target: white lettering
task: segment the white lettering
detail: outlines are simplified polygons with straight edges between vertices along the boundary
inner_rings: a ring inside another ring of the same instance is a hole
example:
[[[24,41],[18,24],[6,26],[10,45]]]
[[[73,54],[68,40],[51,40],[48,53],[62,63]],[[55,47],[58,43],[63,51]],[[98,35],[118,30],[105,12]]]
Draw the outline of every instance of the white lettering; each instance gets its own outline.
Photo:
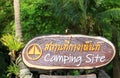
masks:
[[[65,56],[61,55],[54,55],[46,54],[44,58],[44,61],[49,62],[60,62],[64,64],[69,64],[74,63],[78,64],[75,66],[80,66],[82,62],[82,57],[81,56],[77,56],[79,57],[68,55],[70,56],[63,55]]]
[[[50,54],[46,54],[44,58],[45,59],[43,60],[48,62],[49,60],[46,58],[50,56]]]
[[[68,56],[64,56],[64,63],[65,65],[67,60],[68,62],[69,58]]]
[[[44,61],[49,62],[54,62],[58,63],[56,62],[66,64],[70,64],[74,63],[76,66],[80,66],[82,64],[83,60],[82,56],[72,56],[71,54],[67,56],[68,55],[54,55],[46,54],[44,58]],[[86,63],[91,63],[91,64],[95,63],[99,63],[102,62],[100,63],[105,62],[106,59],[104,55],[94,54],[87,54],[84,58]]]
[[[80,63],[75,66],[80,66],[82,62],[82,57],[80,55],[78,58],[77,56],[76,62],[78,62]]]
[[[101,56],[100,62],[105,62],[105,56]]]
[[[86,57],[87,58],[86,63],[90,63],[91,62],[91,58],[89,57],[93,54],[87,54]]]
[[[104,55],[102,55],[96,54],[98,55],[92,54],[87,54],[86,57],[86,63],[94,63],[101,62],[105,62],[105,60],[106,60]]]

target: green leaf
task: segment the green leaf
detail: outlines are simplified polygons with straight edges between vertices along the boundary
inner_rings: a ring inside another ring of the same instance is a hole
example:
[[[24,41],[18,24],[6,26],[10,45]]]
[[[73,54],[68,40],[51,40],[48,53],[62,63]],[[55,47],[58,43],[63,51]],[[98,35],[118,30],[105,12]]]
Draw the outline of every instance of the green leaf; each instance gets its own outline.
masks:
[[[17,64],[16,64],[12,62],[12,64],[8,66],[8,68],[7,72],[8,72],[7,76],[10,76],[12,74],[18,75],[20,70],[20,69]]]
[[[16,52],[20,50],[22,47],[23,49],[24,44],[23,43],[18,41],[17,38],[14,37],[14,35],[7,34],[3,35],[3,37],[1,38],[1,42],[6,46],[8,47],[10,51],[16,51]]]

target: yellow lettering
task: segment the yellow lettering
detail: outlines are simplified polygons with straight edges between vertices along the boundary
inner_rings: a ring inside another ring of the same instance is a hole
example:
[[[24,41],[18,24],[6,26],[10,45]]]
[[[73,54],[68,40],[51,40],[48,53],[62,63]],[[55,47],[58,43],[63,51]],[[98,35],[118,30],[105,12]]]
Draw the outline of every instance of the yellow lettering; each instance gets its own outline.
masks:
[[[94,45],[95,44],[90,43],[89,45],[89,49],[90,51],[94,51],[95,50]]]
[[[60,51],[64,50],[63,49],[63,46],[59,44],[60,45],[56,45],[58,46],[57,50]]]
[[[48,49],[49,51],[50,45],[50,44],[46,44],[45,47],[46,52]]]
[[[77,52],[75,51],[84,52],[95,51],[99,51],[101,47],[100,43],[96,43],[96,44],[91,41],[85,41],[85,43],[83,44],[71,44],[69,40],[64,41],[67,43],[63,44],[55,44],[52,42],[49,43],[45,45],[45,46],[44,50],[47,51],[56,52],[60,51],[60,52],[64,51],[68,51]]]
[[[87,43],[83,44],[84,48],[83,46],[84,51],[88,51],[88,47],[89,49],[88,44],[89,43]]]
[[[77,45],[75,43],[74,46],[73,52],[76,52],[77,48]]]
[[[64,44],[64,49],[65,51],[69,51],[69,44]]]
[[[96,43],[95,50],[98,51],[99,51],[101,46],[100,46],[99,42],[97,45]]]
[[[80,51],[82,50],[82,45],[78,44],[77,46],[77,50]]]

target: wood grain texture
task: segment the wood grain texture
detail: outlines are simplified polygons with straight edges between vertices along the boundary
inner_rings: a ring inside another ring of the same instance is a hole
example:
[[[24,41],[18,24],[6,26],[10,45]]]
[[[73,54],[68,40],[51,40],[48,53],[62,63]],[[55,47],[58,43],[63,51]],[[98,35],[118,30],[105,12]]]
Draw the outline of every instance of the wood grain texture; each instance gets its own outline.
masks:
[[[115,48],[113,44],[108,40],[102,37],[97,37],[81,35],[49,35],[47,36],[42,36],[33,38],[31,41],[29,41],[23,50],[22,53],[23,60],[26,65],[31,68],[42,69],[47,69],[45,70],[54,69],[91,69],[101,67],[106,65],[111,62],[114,57],[116,52],[115,53]]]

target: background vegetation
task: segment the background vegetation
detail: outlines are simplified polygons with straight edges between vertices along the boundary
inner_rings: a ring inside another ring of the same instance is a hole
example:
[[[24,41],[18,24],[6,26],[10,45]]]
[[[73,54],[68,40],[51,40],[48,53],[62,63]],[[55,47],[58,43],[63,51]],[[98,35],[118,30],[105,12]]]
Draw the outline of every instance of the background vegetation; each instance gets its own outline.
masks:
[[[42,35],[51,34],[65,34],[65,30],[68,29],[70,34],[81,34],[98,36],[102,36],[108,39],[113,42],[116,47],[116,52],[117,52],[116,56],[114,60],[111,64],[105,67],[106,72],[112,77],[116,78],[120,77],[120,76],[118,76],[120,72],[120,65],[119,67],[120,58],[119,54],[120,54],[120,9],[120,0],[21,0],[20,4],[21,6],[21,21],[23,37],[24,43],[26,43],[31,39],[34,37]],[[0,0],[0,37],[1,39],[2,35],[7,33],[14,34],[15,28],[14,17],[13,0]],[[10,63],[10,62],[8,54],[8,48],[2,45],[4,44],[0,43],[0,61],[1,59],[0,68],[1,72],[0,73],[1,78],[6,78],[7,70],[7,68]],[[73,74],[75,72],[74,70]]]

